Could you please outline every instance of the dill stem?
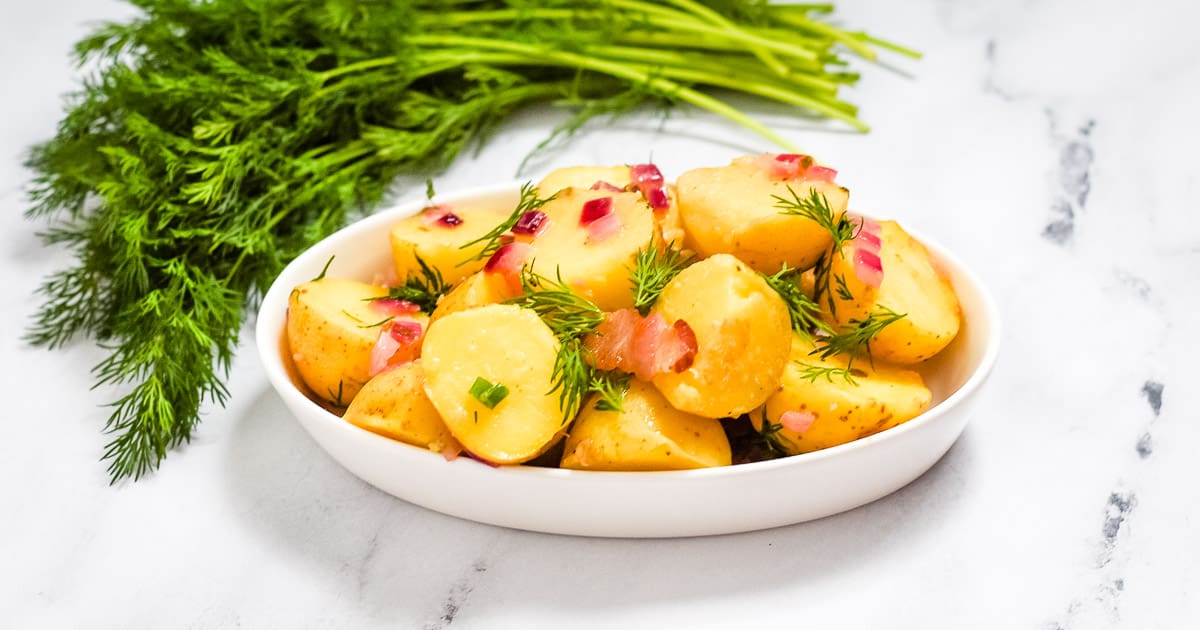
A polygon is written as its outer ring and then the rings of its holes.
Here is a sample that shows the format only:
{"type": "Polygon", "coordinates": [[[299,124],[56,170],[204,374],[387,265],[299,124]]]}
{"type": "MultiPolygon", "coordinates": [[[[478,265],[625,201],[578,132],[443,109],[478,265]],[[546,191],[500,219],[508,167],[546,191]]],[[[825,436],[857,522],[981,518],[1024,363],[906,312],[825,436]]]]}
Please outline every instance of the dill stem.
{"type": "MultiPolygon", "coordinates": [[[[741,28],[711,9],[690,0],[666,0],[672,4],[730,32],[745,32],[741,28]]],[[[771,51],[758,44],[750,44],[749,48],[755,57],[779,76],[786,76],[791,73],[791,69],[777,58],[771,51]]]]}
{"type": "Polygon", "coordinates": [[[726,118],[758,134],[776,144],[790,151],[798,150],[788,141],[761,123],[726,103],[670,80],[653,76],[647,72],[627,65],[577,54],[519,42],[462,36],[429,34],[410,36],[410,42],[417,45],[442,46],[463,46],[515,52],[527,54],[533,59],[549,60],[610,75],[644,84],[662,95],[676,98],[726,118]]]}

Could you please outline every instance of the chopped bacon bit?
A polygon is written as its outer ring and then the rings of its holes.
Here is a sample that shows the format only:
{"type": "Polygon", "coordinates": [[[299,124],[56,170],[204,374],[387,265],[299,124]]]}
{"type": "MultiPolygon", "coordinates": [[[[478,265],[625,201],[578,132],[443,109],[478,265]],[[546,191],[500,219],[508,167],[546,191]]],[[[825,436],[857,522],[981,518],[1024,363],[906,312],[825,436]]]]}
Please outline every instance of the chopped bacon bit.
{"type": "Polygon", "coordinates": [[[530,257],[533,247],[528,243],[518,241],[504,244],[490,257],[484,267],[485,272],[494,273],[502,275],[513,294],[518,295],[522,293],[523,289],[521,284],[520,273],[523,267],[530,257]]]}
{"type": "Polygon", "coordinates": [[[588,243],[597,243],[606,240],[621,231],[622,223],[619,214],[611,213],[587,224],[588,238],[588,243]]]}
{"type": "Polygon", "coordinates": [[[632,309],[622,309],[608,314],[595,333],[584,338],[584,343],[594,366],[602,370],[618,370],[634,374],[640,379],[648,381],[658,374],[670,372],[680,373],[691,367],[697,350],[697,344],[694,332],[686,322],[679,320],[669,326],[661,314],[654,313],[644,318],[632,309]]]}
{"type": "Polygon", "coordinates": [[[420,307],[417,305],[405,300],[395,299],[379,299],[370,301],[370,307],[374,310],[384,315],[393,316],[415,313],[420,311],[420,307]]]}
{"type": "Polygon", "coordinates": [[[864,283],[874,288],[878,289],[881,285],[884,273],[881,260],[877,253],[870,251],[866,248],[856,248],[854,258],[854,270],[859,279],[864,283]]]}
{"type": "Polygon", "coordinates": [[[592,190],[601,190],[615,192],[622,192],[624,190],[604,180],[598,180],[589,188],[592,190]]]}
{"type": "Polygon", "coordinates": [[[805,179],[815,181],[833,182],[837,175],[837,170],[823,166],[813,166],[803,173],[805,179]]]}
{"type": "MultiPolygon", "coordinates": [[[[694,362],[695,356],[698,349],[698,342],[694,331],[685,320],[676,320],[672,327],[676,335],[677,342],[676,347],[668,349],[674,353],[674,359],[670,364],[670,370],[675,373],[680,373],[690,368],[694,362]]],[[[668,355],[667,360],[672,358],[668,355]]]]}
{"type": "Polygon", "coordinates": [[[383,326],[370,357],[368,375],[374,376],[382,372],[408,363],[416,359],[419,354],[423,332],[423,328],[419,322],[408,320],[393,320],[383,326]]]}
{"type": "Polygon", "coordinates": [[[537,210],[532,210],[523,213],[512,229],[514,234],[536,236],[546,229],[550,223],[548,217],[544,212],[537,210]]]}
{"type": "Polygon", "coordinates": [[[787,411],[782,414],[780,419],[780,423],[785,428],[797,434],[801,434],[807,431],[816,420],[816,416],[812,412],[787,411]]]}
{"type": "Polygon", "coordinates": [[[425,207],[421,213],[423,221],[427,226],[438,225],[443,227],[452,228],[459,226],[463,223],[463,219],[457,215],[453,213],[450,206],[442,204],[425,207]]]}
{"type": "Polygon", "coordinates": [[[646,195],[646,199],[651,208],[655,211],[656,214],[660,214],[668,210],[670,205],[669,198],[664,188],[658,188],[650,191],[646,195]]]}
{"type": "Polygon", "coordinates": [[[592,199],[584,203],[581,211],[580,222],[581,225],[586,225],[612,213],[613,209],[613,197],[599,197],[601,198],[592,199]]]}

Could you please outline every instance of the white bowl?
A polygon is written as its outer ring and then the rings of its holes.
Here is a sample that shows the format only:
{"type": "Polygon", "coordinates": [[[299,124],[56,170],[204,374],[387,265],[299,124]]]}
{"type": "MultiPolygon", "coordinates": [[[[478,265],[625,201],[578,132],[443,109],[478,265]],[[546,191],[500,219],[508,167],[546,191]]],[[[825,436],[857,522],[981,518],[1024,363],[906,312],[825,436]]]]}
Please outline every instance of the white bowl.
{"type": "MultiPolygon", "coordinates": [[[[349,226],[315,245],[288,265],[271,286],[260,307],[256,330],[258,348],[268,379],[308,433],[341,465],[367,482],[401,499],[446,514],[495,525],[551,533],[614,537],[667,537],[723,534],[769,528],[824,517],[874,501],[910,483],[940,459],[962,432],[997,355],[999,336],[996,306],[979,279],[942,247],[915,233],[945,268],[959,296],[966,322],[955,342],[922,369],[935,404],[920,416],[889,430],[847,444],[812,453],[775,460],[717,468],[664,472],[598,472],[513,466],[494,468],[464,457],[448,462],[441,455],[371,433],[348,423],[310,400],[294,382],[289,354],[282,351],[288,298],[291,288],[318,275],[332,255],[331,276],[371,280],[390,267],[389,226],[424,206],[418,201],[378,213],[349,226]]],[[[519,196],[517,183],[438,197],[448,204],[513,206],[519,196]]]]}

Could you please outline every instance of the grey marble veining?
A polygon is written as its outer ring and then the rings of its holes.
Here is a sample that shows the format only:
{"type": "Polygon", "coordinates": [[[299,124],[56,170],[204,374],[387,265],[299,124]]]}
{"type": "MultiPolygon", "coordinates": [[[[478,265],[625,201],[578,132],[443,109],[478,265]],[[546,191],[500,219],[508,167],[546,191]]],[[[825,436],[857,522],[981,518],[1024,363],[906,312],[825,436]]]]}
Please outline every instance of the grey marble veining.
{"type": "MultiPolygon", "coordinates": [[[[144,482],[110,487],[97,458],[106,439],[98,433],[111,392],[91,390],[90,368],[102,354],[85,343],[54,353],[29,348],[18,338],[37,302],[32,294],[43,275],[67,263],[64,253],[38,245],[35,225],[22,219],[25,147],[54,133],[61,94],[73,86],[67,50],[89,21],[129,14],[122,4],[63,0],[6,6],[0,19],[0,109],[0,284],[8,294],[0,308],[0,366],[11,391],[0,429],[0,628],[602,628],[725,627],[1088,629],[1200,628],[1200,479],[1196,313],[1200,311],[1200,179],[1194,166],[1200,104],[1200,4],[1189,2],[954,1],[837,2],[844,19],[924,50],[922,62],[890,61],[900,72],[870,67],[851,97],[874,128],[868,136],[836,133],[768,111],[762,117],[841,173],[855,208],[898,218],[952,248],[987,281],[1001,305],[1006,338],[979,411],[961,439],[930,472],[893,495],[859,509],[815,522],[734,536],[654,541],[569,538],[494,528],[442,516],[391,498],[342,470],[311,441],[269,389],[246,338],[232,373],[230,405],[209,410],[197,437],[144,482]]],[[[563,164],[631,162],[652,156],[668,175],[766,148],[755,136],[694,112],[679,111],[664,119],[650,112],[586,129],[573,142],[530,165],[531,175],[563,164]]],[[[541,109],[522,113],[501,130],[504,141],[458,161],[437,181],[441,191],[505,179],[562,114],[541,109]]]]}

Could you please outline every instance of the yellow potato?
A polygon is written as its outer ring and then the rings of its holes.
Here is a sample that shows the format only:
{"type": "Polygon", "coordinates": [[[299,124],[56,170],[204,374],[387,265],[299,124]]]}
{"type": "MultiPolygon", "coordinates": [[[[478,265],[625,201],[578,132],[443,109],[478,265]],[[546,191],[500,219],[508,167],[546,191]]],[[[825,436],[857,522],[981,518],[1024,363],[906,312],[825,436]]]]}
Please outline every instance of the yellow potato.
{"type": "Polygon", "coordinates": [[[286,326],[288,342],[293,362],[301,378],[315,395],[337,406],[346,406],[370,378],[368,372],[371,352],[380,332],[380,327],[366,327],[387,317],[372,309],[369,299],[387,295],[387,288],[343,279],[326,278],[299,285],[290,293],[286,326]]]}
{"type": "MultiPolygon", "coordinates": [[[[568,188],[590,189],[592,185],[599,181],[603,181],[622,189],[633,187],[629,165],[608,167],[598,166],[582,166],[561,168],[551,172],[538,185],[539,193],[543,196],[568,188]]],[[[670,204],[665,211],[655,212],[655,223],[657,227],[657,236],[662,243],[675,243],[677,247],[683,247],[685,235],[677,201],[677,193],[674,186],[667,184],[665,187],[670,204]]]]}
{"type": "Polygon", "coordinates": [[[668,323],[682,318],[695,333],[698,348],[693,365],[682,373],[666,373],[654,377],[653,382],[675,408],[709,418],[737,416],[761,405],[779,385],[789,352],[790,321],[786,305],[758,274],[733,256],[718,254],[694,264],[675,277],[663,290],[653,310],[663,315],[668,323]]]}
{"type": "Polygon", "coordinates": [[[549,226],[533,240],[532,271],[552,279],[560,273],[564,281],[582,295],[607,311],[631,307],[633,300],[628,269],[633,266],[638,252],[652,242],[655,231],[653,213],[638,193],[619,193],[568,188],[560,191],[557,197],[542,208],[550,220],[549,226]],[[587,201],[611,196],[613,203],[612,210],[620,220],[620,231],[599,242],[590,237],[588,228],[580,224],[581,209],[587,201]]]}
{"type": "Polygon", "coordinates": [[[594,408],[595,398],[587,402],[572,426],[566,442],[560,467],[573,469],[639,471],[687,469],[731,465],[730,444],[719,420],[697,416],[676,410],[652,385],[633,379],[622,401],[622,411],[599,411],[594,408]]]}
{"type": "Polygon", "coordinates": [[[788,187],[804,199],[812,189],[824,194],[835,217],[845,212],[848,196],[847,189],[828,182],[777,179],[760,165],[760,156],[744,156],[723,167],[693,169],[679,176],[677,183],[679,209],[687,238],[685,245],[705,257],[720,253],[734,255],[756,270],[774,274],[784,263],[793,268],[809,268],[832,243],[832,236],[812,219],[782,214],[773,195],[793,199],[788,187]]]}
{"type": "Polygon", "coordinates": [[[390,230],[390,241],[395,269],[400,281],[421,271],[417,261],[418,256],[430,266],[440,272],[447,283],[454,284],[483,267],[485,260],[475,261],[458,266],[464,261],[478,254],[484,245],[479,244],[466,249],[460,248],[465,244],[482,236],[502,222],[511,213],[511,208],[486,208],[458,207],[449,209],[462,221],[458,225],[450,226],[437,222],[430,223],[425,216],[427,212],[437,212],[437,208],[430,208],[400,221],[390,230]]]}
{"type": "Polygon", "coordinates": [[[430,324],[451,313],[491,304],[497,304],[513,296],[513,292],[508,286],[507,281],[499,274],[480,271],[469,276],[447,294],[440,299],[436,308],[430,317],[430,324]]]}
{"type": "Polygon", "coordinates": [[[560,438],[565,427],[557,395],[547,395],[552,386],[551,377],[559,343],[552,332],[532,311],[513,305],[487,305],[446,315],[429,327],[422,348],[422,360],[426,378],[425,391],[451,432],[467,450],[482,459],[498,464],[514,464],[531,460],[550,447],[560,438]],[[477,378],[508,388],[508,395],[490,410],[469,392],[477,378]]]}
{"type": "Polygon", "coordinates": [[[372,378],[358,393],[342,417],[352,424],[386,437],[439,452],[456,447],[457,443],[424,391],[425,380],[422,366],[419,360],[381,373],[372,378]]]}
{"type": "Polygon", "coordinates": [[[862,321],[881,306],[906,316],[884,328],[870,342],[870,354],[877,360],[906,365],[918,363],[938,353],[952,341],[960,328],[961,308],[951,283],[936,268],[927,249],[892,220],[879,222],[881,246],[879,255],[883,270],[881,286],[876,290],[859,280],[854,268],[855,241],[848,242],[840,256],[835,256],[831,265],[831,278],[843,278],[853,300],[844,300],[835,289],[833,297],[837,312],[831,314],[827,299],[821,300],[825,318],[840,328],[852,326],[851,320],[862,321]]]}
{"type": "Polygon", "coordinates": [[[764,407],[751,412],[748,417],[761,432],[764,412],[766,419],[774,425],[779,425],[783,414],[790,411],[812,414],[811,425],[801,433],[780,426],[774,442],[792,454],[805,453],[849,442],[898,425],[918,415],[930,405],[931,393],[917,372],[878,363],[873,367],[864,358],[853,361],[852,378],[856,384],[850,384],[840,374],[822,375],[815,372],[821,368],[847,369],[847,359],[839,354],[824,360],[810,353],[815,346],[797,336],[793,336],[790,360],[784,372],[781,388],[767,400],[764,407]]]}
{"type": "Polygon", "coordinates": [[[537,185],[540,196],[544,197],[567,188],[589,189],[598,181],[606,182],[618,188],[623,189],[631,185],[630,167],[626,165],[617,166],[579,166],[559,168],[546,175],[537,185]]]}

